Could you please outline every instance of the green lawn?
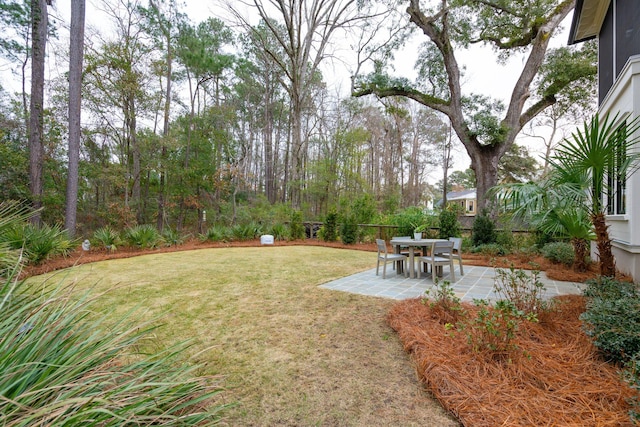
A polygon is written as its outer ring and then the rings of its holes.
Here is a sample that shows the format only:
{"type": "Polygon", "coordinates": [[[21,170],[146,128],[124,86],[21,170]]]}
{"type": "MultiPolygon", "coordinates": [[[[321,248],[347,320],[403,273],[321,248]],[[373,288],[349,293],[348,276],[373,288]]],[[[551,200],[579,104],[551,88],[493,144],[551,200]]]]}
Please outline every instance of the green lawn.
{"type": "MultiPolygon", "coordinates": [[[[393,301],[321,289],[318,285],[356,272],[375,267],[375,253],[318,247],[292,246],[269,246],[265,247],[211,249],[150,255],[83,265],[47,275],[52,280],[76,281],[79,288],[94,287],[99,292],[106,292],[100,299],[100,306],[116,317],[138,305],[141,310],[140,319],[162,316],[163,326],[157,330],[157,337],[151,345],[159,349],[171,343],[191,339],[196,340],[188,355],[202,365],[202,373],[223,375],[224,402],[237,404],[225,414],[228,425],[351,425],[355,426],[420,425],[457,425],[423,389],[416,378],[415,371],[395,334],[384,321],[393,301]]],[[[45,276],[28,279],[37,285],[45,276]]]]}

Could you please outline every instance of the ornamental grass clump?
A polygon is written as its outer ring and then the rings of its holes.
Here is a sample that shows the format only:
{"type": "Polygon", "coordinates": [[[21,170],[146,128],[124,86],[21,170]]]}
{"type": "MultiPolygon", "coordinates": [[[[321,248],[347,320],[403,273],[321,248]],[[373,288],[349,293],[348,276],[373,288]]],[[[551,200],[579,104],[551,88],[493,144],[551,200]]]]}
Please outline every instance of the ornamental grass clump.
{"type": "Polygon", "coordinates": [[[95,310],[97,300],[88,292],[77,296],[72,287],[42,285],[41,289],[28,288],[21,282],[11,279],[0,285],[0,412],[0,426],[46,425],[51,426],[90,425],[110,426],[133,425],[164,425],[181,426],[218,424],[222,407],[213,400],[220,390],[214,377],[197,377],[198,366],[186,364],[180,357],[187,344],[174,346],[152,354],[145,353],[152,340],[153,325],[136,323],[134,312],[129,312],[114,323],[95,310]]]}

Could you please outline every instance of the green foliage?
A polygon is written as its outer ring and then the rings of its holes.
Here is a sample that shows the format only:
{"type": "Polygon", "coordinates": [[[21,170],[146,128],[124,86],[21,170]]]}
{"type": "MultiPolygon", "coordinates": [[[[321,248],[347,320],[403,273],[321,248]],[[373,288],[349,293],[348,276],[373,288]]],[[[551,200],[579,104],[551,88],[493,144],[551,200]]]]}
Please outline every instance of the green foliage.
{"type": "Polygon", "coordinates": [[[88,314],[100,312],[100,301],[88,292],[82,295],[72,295],[73,288],[58,285],[51,288],[44,284],[35,294],[21,282],[8,280],[0,285],[0,357],[0,388],[2,395],[0,410],[3,425],[38,425],[57,426],[82,425],[120,426],[124,424],[139,425],[193,426],[218,424],[223,407],[210,401],[220,390],[211,377],[202,377],[195,375],[200,366],[186,363],[181,356],[187,348],[186,343],[145,354],[141,349],[153,345],[154,327],[135,318],[133,312],[127,313],[114,324],[105,316],[88,314]]]}
{"type": "Polygon", "coordinates": [[[484,255],[493,256],[502,256],[506,255],[510,253],[508,249],[496,243],[491,243],[487,244],[483,244],[476,246],[474,246],[471,250],[472,253],[479,253],[484,255]]]}
{"type": "Polygon", "coordinates": [[[496,243],[497,239],[494,220],[484,212],[475,217],[472,229],[472,236],[473,246],[479,246],[479,245],[496,243]]]}
{"type": "MultiPolygon", "coordinates": [[[[624,377],[626,381],[636,392],[640,392],[640,353],[636,353],[625,366],[624,377]]],[[[637,424],[640,420],[640,397],[640,393],[637,393],[631,400],[632,409],[630,410],[629,414],[632,420],[637,424]]]]}
{"type": "Polygon", "coordinates": [[[337,240],[338,236],[338,214],[334,211],[332,211],[327,214],[324,223],[320,231],[321,237],[323,241],[329,242],[333,242],[337,240]]]}
{"type": "Polygon", "coordinates": [[[609,361],[624,363],[640,352],[640,293],[635,285],[621,282],[608,278],[600,278],[587,281],[588,286],[584,293],[588,298],[586,311],[580,316],[586,334],[593,339],[594,344],[609,361]]]}
{"type": "Polygon", "coordinates": [[[274,240],[287,240],[289,236],[287,227],[282,223],[274,223],[269,230],[269,233],[274,236],[274,240]]]}
{"type": "Polygon", "coordinates": [[[358,224],[354,216],[349,216],[346,218],[344,218],[340,228],[340,235],[342,243],[347,244],[353,244],[357,242],[358,236],[358,224]]]}
{"type": "Polygon", "coordinates": [[[454,323],[466,315],[465,311],[462,306],[460,298],[457,297],[449,281],[443,281],[441,285],[440,282],[436,277],[433,287],[425,291],[425,298],[422,299],[423,304],[429,303],[431,309],[440,311],[440,319],[446,323],[454,323]]]}
{"type": "Polygon", "coordinates": [[[231,236],[229,229],[223,226],[219,225],[215,225],[208,228],[204,233],[199,235],[199,239],[202,241],[208,241],[217,242],[230,240],[231,236]]]}
{"type": "Polygon", "coordinates": [[[140,248],[155,248],[162,244],[162,237],[158,231],[154,226],[148,224],[144,224],[128,228],[124,232],[124,239],[127,244],[140,248]]]}
{"type": "Polygon", "coordinates": [[[464,327],[467,334],[467,341],[474,351],[481,352],[487,352],[493,356],[501,358],[508,358],[510,353],[518,349],[518,345],[514,342],[518,329],[520,320],[525,317],[523,312],[519,311],[511,301],[503,300],[497,302],[492,308],[486,300],[475,300],[474,303],[479,307],[476,316],[465,323],[464,327]]]}
{"type": "Polygon", "coordinates": [[[413,235],[414,231],[417,227],[423,226],[423,224],[428,224],[429,220],[428,216],[424,212],[422,208],[415,206],[407,208],[391,217],[391,224],[398,227],[396,234],[400,236],[409,236],[413,235]]]}
{"type": "Polygon", "coordinates": [[[185,241],[185,236],[182,236],[177,230],[167,227],[162,231],[162,239],[164,243],[168,246],[177,246],[181,244],[185,241]]]}
{"type": "Polygon", "coordinates": [[[106,226],[95,231],[93,235],[93,240],[98,242],[106,249],[110,251],[115,251],[120,244],[121,244],[121,240],[118,232],[110,227],[106,226]]]}
{"type": "Polygon", "coordinates": [[[459,237],[461,234],[461,228],[460,224],[458,220],[458,214],[455,208],[448,207],[442,210],[439,216],[439,238],[444,239],[451,237],[459,237]]]}
{"type": "Polygon", "coordinates": [[[539,270],[534,270],[529,274],[525,271],[521,269],[515,269],[512,263],[509,269],[504,269],[496,268],[494,280],[494,290],[500,299],[506,300],[513,304],[516,309],[528,316],[535,316],[542,311],[548,309],[548,304],[543,298],[545,288],[539,279],[539,270]]]}
{"type": "Polygon", "coordinates": [[[240,241],[251,240],[256,238],[262,234],[262,227],[258,224],[253,222],[246,224],[238,224],[231,227],[230,231],[231,239],[240,241]]]}
{"type": "Polygon", "coordinates": [[[573,247],[570,243],[564,242],[555,242],[544,245],[541,251],[544,257],[556,263],[560,263],[569,266],[573,264],[575,259],[575,255],[573,247]]]}
{"type": "Polygon", "coordinates": [[[291,212],[289,226],[289,233],[290,239],[295,240],[305,239],[305,230],[302,219],[302,213],[297,210],[291,212]]]}
{"type": "Polygon", "coordinates": [[[42,226],[36,226],[30,223],[14,224],[12,227],[5,230],[0,238],[13,250],[19,250],[23,249],[23,254],[29,263],[38,264],[47,259],[53,256],[60,255],[66,255],[72,250],[75,243],[68,238],[67,232],[57,225],[53,226],[44,225],[42,226]]]}

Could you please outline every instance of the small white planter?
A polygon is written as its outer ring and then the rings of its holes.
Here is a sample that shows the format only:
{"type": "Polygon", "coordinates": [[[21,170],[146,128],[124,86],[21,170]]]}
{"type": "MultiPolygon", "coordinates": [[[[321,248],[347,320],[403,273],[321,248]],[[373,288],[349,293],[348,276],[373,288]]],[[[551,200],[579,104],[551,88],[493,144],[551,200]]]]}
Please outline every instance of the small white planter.
{"type": "Polygon", "coordinates": [[[414,234],[414,238],[415,240],[419,240],[422,239],[422,232],[417,232],[415,233],[414,234]]]}

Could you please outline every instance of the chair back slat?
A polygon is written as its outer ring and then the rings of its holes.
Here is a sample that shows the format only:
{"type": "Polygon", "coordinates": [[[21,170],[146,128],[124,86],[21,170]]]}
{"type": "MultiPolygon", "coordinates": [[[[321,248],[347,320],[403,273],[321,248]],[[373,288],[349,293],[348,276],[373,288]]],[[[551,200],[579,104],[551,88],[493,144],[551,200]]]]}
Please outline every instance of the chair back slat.
{"type": "Polygon", "coordinates": [[[452,252],[453,248],[453,242],[449,241],[438,241],[433,243],[431,252],[432,256],[434,256],[438,254],[448,253],[452,252]]]}
{"type": "Polygon", "coordinates": [[[376,239],[376,242],[379,254],[380,253],[386,253],[387,251],[387,249],[385,241],[381,239],[376,239]]]}

